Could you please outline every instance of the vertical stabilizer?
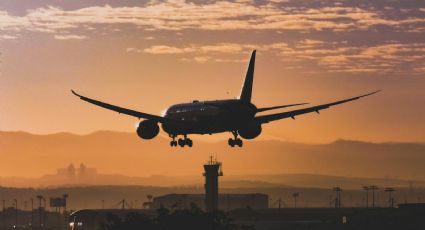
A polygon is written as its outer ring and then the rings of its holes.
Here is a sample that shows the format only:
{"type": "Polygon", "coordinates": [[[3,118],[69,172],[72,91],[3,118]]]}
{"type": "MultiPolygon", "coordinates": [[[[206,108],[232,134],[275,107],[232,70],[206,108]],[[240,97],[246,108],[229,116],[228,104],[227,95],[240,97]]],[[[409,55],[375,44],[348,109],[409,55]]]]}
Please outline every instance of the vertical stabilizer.
{"type": "Polygon", "coordinates": [[[252,52],[248,67],[245,79],[241,92],[240,97],[239,99],[246,102],[251,102],[252,88],[253,84],[254,70],[255,62],[256,50],[252,51],[252,52]]]}

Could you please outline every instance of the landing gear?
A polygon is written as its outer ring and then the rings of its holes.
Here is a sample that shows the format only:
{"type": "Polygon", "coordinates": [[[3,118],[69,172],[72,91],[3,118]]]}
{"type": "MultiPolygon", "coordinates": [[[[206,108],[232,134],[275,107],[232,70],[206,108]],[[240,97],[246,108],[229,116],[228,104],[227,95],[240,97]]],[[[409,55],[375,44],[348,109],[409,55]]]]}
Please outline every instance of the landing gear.
{"type": "Polygon", "coordinates": [[[239,137],[238,139],[238,135],[237,131],[232,131],[232,133],[234,137],[233,139],[231,138],[228,139],[228,143],[231,147],[235,147],[236,144],[238,146],[241,147],[243,146],[243,142],[239,137]]]}
{"type": "Polygon", "coordinates": [[[174,147],[178,145],[181,147],[188,146],[188,147],[192,147],[193,145],[193,141],[191,139],[187,138],[187,135],[184,135],[184,138],[179,138],[178,141],[175,140],[176,136],[172,136],[173,140],[170,142],[170,146],[174,147]]]}
{"type": "Polygon", "coordinates": [[[175,140],[176,136],[174,135],[170,135],[172,134],[168,135],[172,138],[172,141],[170,141],[170,146],[173,147],[177,146],[177,141],[175,140]]]}

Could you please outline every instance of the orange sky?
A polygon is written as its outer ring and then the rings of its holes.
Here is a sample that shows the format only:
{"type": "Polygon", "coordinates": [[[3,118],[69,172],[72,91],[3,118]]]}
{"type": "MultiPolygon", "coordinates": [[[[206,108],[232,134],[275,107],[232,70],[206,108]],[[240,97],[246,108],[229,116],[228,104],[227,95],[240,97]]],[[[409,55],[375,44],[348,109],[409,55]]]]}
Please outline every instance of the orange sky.
{"type": "MultiPolygon", "coordinates": [[[[153,1],[149,3],[134,1],[121,3],[102,1],[72,1],[61,3],[46,0],[34,2],[22,1],[5,1],[0,4],[0,49],[1,53],[0,98],[0,130],[19,130],[42,134],[60,132],[87,133],[99,130],[113,130],[133,132],[136,119],[91,106],[70,95],[71,88],[85,95],[119,105],[158,115],[171,104],[194,100],[219,99],[238,96],[245,72],[246,65],[251,49],[258,49],[253,100],[258,107],[302,102],[323,103],[369,92],[378,89],[384,89],[380,94],[324,111],[320,115],[314,114],[300,116],[294,121],[290,119],[267,124],[261,137],[300,142],[329,142],[339,138],[372,141],[425,141],[425,77],[425,16],[425,5],[403,5],[404,0],[385,3],[380,1],[364,2],[343,1],[338,4],[330,2],[319,4],[315,1],[300,3],[296,1],[268,1],[254,3],[247,1],[196,3],[181,1],[153,1]]],[[[227,133],[216,138],[228,138],[227,133]]],[[[201,137],[205,140],[216,139],[209,137],[201,137]]]]}

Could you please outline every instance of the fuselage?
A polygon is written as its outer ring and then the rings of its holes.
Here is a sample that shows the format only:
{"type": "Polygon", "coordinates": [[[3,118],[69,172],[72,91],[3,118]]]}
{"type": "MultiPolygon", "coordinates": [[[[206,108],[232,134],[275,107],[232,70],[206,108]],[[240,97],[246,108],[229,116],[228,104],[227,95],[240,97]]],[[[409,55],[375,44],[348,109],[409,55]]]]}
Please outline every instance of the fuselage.
{"type": "Polygon", "coordinates": [[[164,117],[188,122],[186,125],[182,126],[171,124],[162,124],[163,130],[169,134],[173,135],[186,134],[209,134],[235,130],[244,125],[252,121],[255,115],[257,109],[256,106],[251,103],[235,99],[231,99],[227,100],[203,101],[194,101],[191,103],[185,103],[173,105],[166,110],[164,117]]]}

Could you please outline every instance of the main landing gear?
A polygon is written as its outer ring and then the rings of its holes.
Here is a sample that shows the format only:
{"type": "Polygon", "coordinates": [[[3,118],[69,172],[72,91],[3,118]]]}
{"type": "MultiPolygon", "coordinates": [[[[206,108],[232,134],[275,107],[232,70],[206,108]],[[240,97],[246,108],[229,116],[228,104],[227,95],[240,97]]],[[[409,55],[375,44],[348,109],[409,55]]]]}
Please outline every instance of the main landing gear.
{"type": "Polygon", "coordinates": [[[231,138],[228,139],[228,144],[232,147],[234,147],[236,145],[240,147],[244,146],[243,145],[243,141],[239,138],[238,139],[238,135],[237,131],[232,131],[232,133],[234,137],[233,139],[231,138]]]}
{"type": "Polygon", "coordinates": [[[178,141],[175,140],[176,136],[172,136],[173,140],[170,142],[170,146],[174,147],[178,145],[181,147],[183,147],[187,145],[187,146],[192,147],[193,145],[193,141],[189,138],[187,138],[187,135],[184,135],[184,138],[179,138],[178,141]]]}

